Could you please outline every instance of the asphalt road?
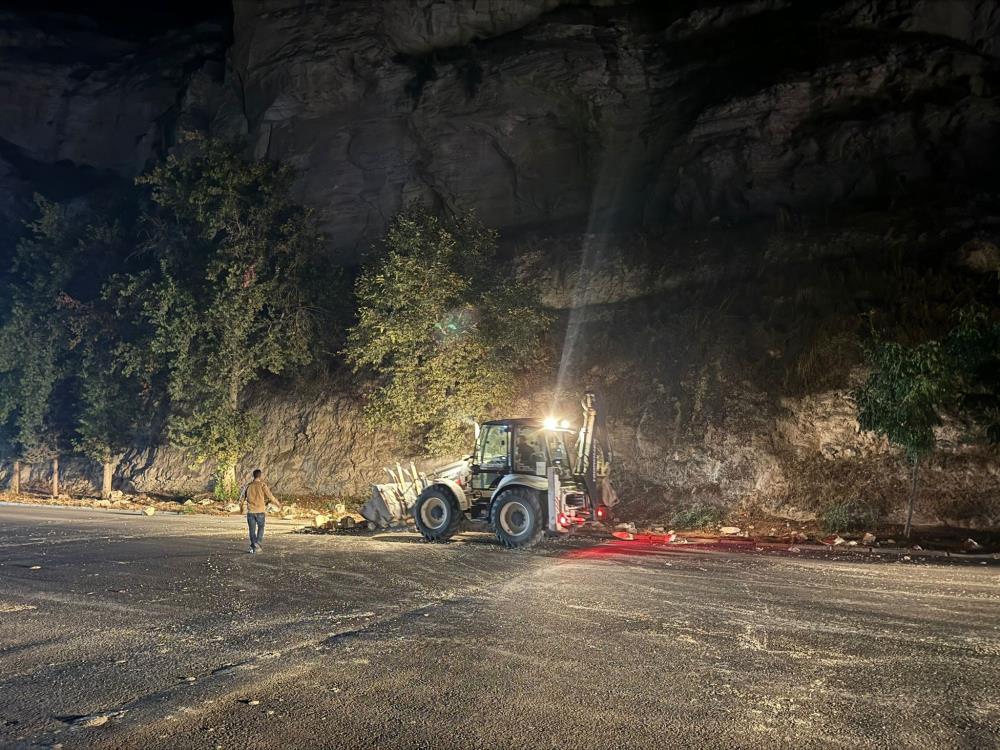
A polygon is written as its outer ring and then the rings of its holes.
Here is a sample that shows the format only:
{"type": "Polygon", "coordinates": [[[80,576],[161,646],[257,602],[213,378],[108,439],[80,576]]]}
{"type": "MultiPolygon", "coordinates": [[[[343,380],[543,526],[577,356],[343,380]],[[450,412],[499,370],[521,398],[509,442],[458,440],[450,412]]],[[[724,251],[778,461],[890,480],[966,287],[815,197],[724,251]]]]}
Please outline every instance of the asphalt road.
{"type": "Polygon", "coordinates": [[[81,511],[76,509],[0,506],[0,746],[18,748],[614,748],[1000,748],[1000,568],[993,565],[842,561],[749,554],[690,553],[618,542],[595,546],[548,543],[529,553],[505,552],[484,535],[469,534],[448,545],[427,545],[411,534],[358,537],[289,534],[289,526],[272,525],[262,555],[247,556],[239,519],[81,511]]]}

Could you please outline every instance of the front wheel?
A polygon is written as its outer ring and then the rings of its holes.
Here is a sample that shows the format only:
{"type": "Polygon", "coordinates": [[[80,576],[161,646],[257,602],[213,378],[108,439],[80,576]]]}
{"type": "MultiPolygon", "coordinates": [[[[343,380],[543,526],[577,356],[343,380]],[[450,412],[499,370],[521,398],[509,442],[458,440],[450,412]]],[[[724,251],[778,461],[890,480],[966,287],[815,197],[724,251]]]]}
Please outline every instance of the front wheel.
{"type": "Polygon", "coordinates": [[[462,514],[452,494],[442,489],[434,487],[429,487],[420,494],[413,508],[413,515],[416,527],[421,534],[427,541],[440,542],[448,540],[458,531],[461,524],[462,514]]]}
{"type": "Polygon", "coordinates": [[[537,493],[529,488],[517,486],[504,490],[492,505],[490,516],[491,525],[499,541],[507,548],[526,548],[535,545],[541,538],[544,532],[544,519],[537,493]]]}

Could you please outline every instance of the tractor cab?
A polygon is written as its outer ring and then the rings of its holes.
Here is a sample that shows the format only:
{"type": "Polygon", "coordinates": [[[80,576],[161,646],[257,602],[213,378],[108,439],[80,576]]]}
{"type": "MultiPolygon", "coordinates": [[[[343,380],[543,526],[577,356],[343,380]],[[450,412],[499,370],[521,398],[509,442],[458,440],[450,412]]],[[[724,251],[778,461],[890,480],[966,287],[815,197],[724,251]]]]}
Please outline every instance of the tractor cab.
{"type": "Polygon", "coordinates": [[[556,467],[561,475],[568,479],[572,474],[572,453],[566,441],[575,435],[568,426],[550,425],[542,420],[526,418],[485,422],[481,427],[472,466],[472,489],[479,494],[488,494],[506,475],[515,474],[546,478],[549,467],[556,467]]]}

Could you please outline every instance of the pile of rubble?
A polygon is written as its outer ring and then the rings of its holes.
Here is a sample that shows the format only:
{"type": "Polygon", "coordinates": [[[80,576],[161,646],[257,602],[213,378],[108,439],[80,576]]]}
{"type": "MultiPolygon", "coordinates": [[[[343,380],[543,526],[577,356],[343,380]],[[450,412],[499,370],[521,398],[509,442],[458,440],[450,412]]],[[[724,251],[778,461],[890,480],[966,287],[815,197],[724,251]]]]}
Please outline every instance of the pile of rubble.
{"type": "MultiPolygon", "coordinates": [[[[749,526],[746,530],[735,526],[720,526],[715,529],[679,532],[660,525],[641,530],[633,523],[620,523],[614,529],[613,536],[623,540],[675,545],[703,545],[707,543],[744,541],[758,549],[782,547],[793,553],[802,552],[802,546],[824,547],[843,549],[858,548],[870,551],[891,549],[918,552],[925,551],[921,545],[907,541],[899,541],[891,537],[880,538],[870,531],[859,534],[848,534],[810,535],[801,530],[786,529],[783,534],[776,528],[772,527],[767,534],[751,534],[755,527],[749,526]]],[[[973,554],[988,552],[987,547],[972,538],[968,537],[948,545],[937,544],[933,545],[946,552],[973,554]]]]}
{"type": "MultiPolygon", "coordinates": [[[[173,499],[158,498],[143,494],[134,495],[115,489],[107,498],[75,497],[65,494],[54,497],[46,495],[0,495],[1,499],[26,504],[54,504],[74,507],[97,508],[112,510],[138,511],[148,516],[154,515],[158,512],[178,512],[216,515],[231,514],[240,514],[242,509],[238,502],[221,500],[208,496],[186,498],[183,502],[173,499]]],[[[350,513],[344,503],[338,503],[332,511],[318,512],[312,508],[298,505],[297,501],[282,504],[282,508],[269,504],[267,508],[268,513],[283,520],[307,523],[314,528],[352,528],[364,519],[350,513]]]]}

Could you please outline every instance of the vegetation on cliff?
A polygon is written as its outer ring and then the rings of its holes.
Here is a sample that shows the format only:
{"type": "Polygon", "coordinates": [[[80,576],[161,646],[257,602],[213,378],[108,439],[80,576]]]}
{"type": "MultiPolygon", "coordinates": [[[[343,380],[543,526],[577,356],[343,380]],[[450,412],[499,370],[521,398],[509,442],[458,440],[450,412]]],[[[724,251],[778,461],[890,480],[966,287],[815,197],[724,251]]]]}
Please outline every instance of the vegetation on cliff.
{"type": "Polygon", "coordinates": [[[473,422],[497,407],[510,404],[517,394],[518,376],[548,360],[544,342],[550,320],[540,306],[538,289],[519,279],[497,255],[497,234],[468,214],[443,219],[419,211],[398,216],[388,231],[384,253],[373,258],[356,283],[357,322],[348,336],[347,358],[357,371],[372,370],[378,379],[368,404],[368,415],[377,423],[390,426],[433,455],[467,451],[473,422]]]}
{"type": "Polygon", "coordinates": [[[219,468],[218,493],[230,497],[236,490],[234,465],[254,440],[255,421],[241,400],[247,388],[266,373],[278,374],[309,363],[323,338],[318,331],[317,279],[337,277],[323,272],[319,263],[320,238],[306,210],[289,199],[290,170],[265,162],[245,162],[234,145],[208,141],[191,143],[138,180],[139,190],[106,205],[39,203],[40,214],[19,246],[11,274],[10,305],[0,332],[0,377],[3,381],[0,421],[8,451],[29,461],[52,456],[73,447],[105,464],[105,485],[111,484],[108,467],[142,431],[161,421],[169,442],[189,450],[195,461],[213,460],[219,468]]]}
{"type": "Polygon", "coordinates": [[[854,391],[860,428],[886,437],[894,445],[903,449],[911,468],[911,482],[904,534],[909,537],[917,491],[921,459],[932,452],[936,445],[935,428],[941,425],[946,413],[965,414],[975,426],[985,428],[985,438],[997,442],[1000,418],[1000,324],[992,322],[983,311],[966,311],[961,317],[961,322],[941,340],[930,340],[911,345],[894,342],[879,342],[867,354],[869,373],[863,384],[854,391]]]}
{"type": "MultiPolygon", "coordinates": [[[[0,437],[9,456],[34,462],[74,450],[104,464],[103,493],[110,493],[114,465],[130,445],[163,439],[187,452],[195,463],[210,461],[216,468],[216,494],[229,498],[237,491],[235,465],[253,447],[260,423],[245,402],[248,390],[266,375],[289,374],[315,362],[330,364],[347,322],[356,314],[339,270],[322,257],[323,240],[307,211],[290,198],[291,170],[266,161],[244,161],[236,144],[194,139],[137,180],[137,188],[109,200],[58,204],[39,199],[39,218],[29,225],[10,272],[9,299],[0,328],[0,437]]],[[[468,215],[440,218],[422,212],[398,216],[379,252],[357,280],[356,322],[347,341],[346,360],[375,378],[368,411],[372,420],[434,453],[465,448],[471,421],[514,399],[518,375],[545,360],[544,340],[549,322],[534,287],[503,271],[497,255],[497,234],[468,215]]]]}

